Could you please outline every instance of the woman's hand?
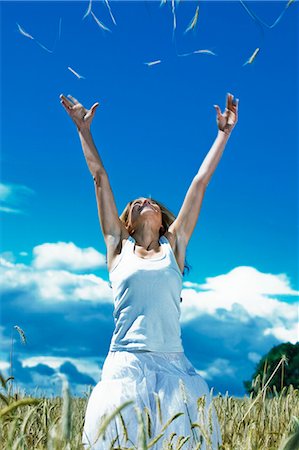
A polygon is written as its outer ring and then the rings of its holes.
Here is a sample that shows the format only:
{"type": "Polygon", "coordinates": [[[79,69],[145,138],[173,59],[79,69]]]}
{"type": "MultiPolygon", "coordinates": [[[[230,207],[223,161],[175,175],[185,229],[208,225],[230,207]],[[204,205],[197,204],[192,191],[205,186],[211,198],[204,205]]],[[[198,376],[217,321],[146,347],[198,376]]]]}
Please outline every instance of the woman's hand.
{"type": "Polygon", "coordinates": [[[96,108],[99,106],[99,103],[97,102],[88,110],[76,99],[69,94],[66,98],[62,93],[60,96],[61,101],[60,101],[63,106],[76,125],[78,130],[79,131],[83,129],[89,129],[95,113],[96,108]]]}
{"type": "Polygon", "coordinates": [[[232,94],[228,93],[226,100],[226,108],[224,113],[222,114],[220,109],[218,105],[214,105],[217,112],[217,123],[219,130],[223,131],[227,135],[229,135],[236,124],[238,120],[238,107],[239,99],[234,100],[232,94]]]}

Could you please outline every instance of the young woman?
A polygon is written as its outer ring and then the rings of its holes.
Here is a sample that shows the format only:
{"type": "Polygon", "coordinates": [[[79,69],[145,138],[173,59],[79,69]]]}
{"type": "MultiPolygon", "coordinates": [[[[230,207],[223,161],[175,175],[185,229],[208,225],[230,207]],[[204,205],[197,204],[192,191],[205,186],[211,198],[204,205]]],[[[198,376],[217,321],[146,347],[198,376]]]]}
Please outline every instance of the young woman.
{"type": "Polygon", "coordinates": [[[71,96],[60,95],[61,103],[76,125],[86,160],[94,181],[100,223],[107,249],[107,263],[114,301],[114,313],[115,326],[108,354],[104,362],[101,379],[91,393],[87,406],[82,441],[86,449],[107,450],[111,448],[141,448],[138,424],[142,420],[146,423],[148,442],[159,434],[164,424],[177,413],[183,413],[174,419],[166,429],[162,437],[150,448],[157,450],[163,449],[163,441],[172,438],[173,445],[180,436],[190,436],[187,448],[216,449],[222,443],[218,419],[210,397],[209,387],[187,358],[182,345],[180,325],[180,298],[187,246],[197,221],[206,188],[222,154],[231,133],[238,119],[238,100],[234,101],[232,94],[227,94],[225,111],[222,115],[220,108],[216,104],[218,133],[216,139],[191,183],[177,218],[158,200],[141,197],[129,202],[121,215],[118,214],[108,177],[91,135],[90,126],[99,103],[95,103],[89,110],[71,96]],[[134,402],[124,407],[110,422],[105,433],[105,439],[98,434],[102,420],[129,399],[134,402]],[[124,421],[127,432],[123,428],[124,421]],[[200,424],[194,427],[192,423],[200,424]]]}

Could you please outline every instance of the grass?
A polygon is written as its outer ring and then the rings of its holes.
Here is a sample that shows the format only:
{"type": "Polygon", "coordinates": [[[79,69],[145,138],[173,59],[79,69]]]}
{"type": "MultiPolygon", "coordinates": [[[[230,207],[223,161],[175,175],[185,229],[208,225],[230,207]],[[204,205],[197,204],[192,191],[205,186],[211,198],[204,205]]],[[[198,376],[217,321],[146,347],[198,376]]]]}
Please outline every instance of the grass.
{"type": "MultiPolygon", "coordinates": [[[[62,396],[53,398],[31,398],[19,392],[12,394],[11,389],[12,378],[5,379],[0,373],[2,388],[0,395],[0,441],[3,449],[8,450],[28,449],[67,450],[84,449],[81,445],[85,411],[90,391],[83,398],[71,397],[67,380],[63,380],[62,396]]],[[[219,450],[299,450],[299,391],[291,386],[285,387],[280,393],[265,386],[257,391],[255,396],[240,398],[219,395],[213,398],[213,403],[217,412],[221,429],[223,444],[219,450]]],[[[158,436],[152,436],[150,413],[146,408],[142,411],[134,405],[138,426],[138,450],[144,450],[150,448],[157,442],[161,443],[161,450],[178,450],[183,449],[201,450],[201,440],[190,447],[191,436],[176,436],[174,432],[168,440],[163,439],[163,434],[170,423],[183,413],[179,412],[165,423],[158,436]]],[[[136,448],[128,435],[121,411],[132,402],[127,402],[117,408],[111,416],[104,416],[99,428],[98,436],[104,435],[107,425],[118,415],[121,419],[122,428],[115,437],[114,442],[107,444],[107,450],[112,449],[136,448]],[[119,447],[118,442],[118,437],[123,435],[127,437],[128,447],[119,447]]],[[[194,423],[193,428],[199,428],[206,440],[207,450],[211,448],[209,444],[209,430],[203,428],[203,424],[194,423]]],[[[203,404],[203,397],[196,400],[199,409],[203,404]]]]}
{"type": "MultiPolygon", "coordinates": [[[[299,450],[299,390],[291,386],[283,387],[283,367],[287,361],[284,355],[265,384],[266,366],[262,378],[258,375],[252,382],[253,393],[249,397],[237,398],[228,395],[213,397],[211,389],[212,402],[206,412],[204,395],[195,400],[198,412],[198,422],[192,423],[188,408],[187,393],[181,379],[180,387],[186,411],[179,411],[163,424],[159,397],[155,392],[155,398],[161,429],[157,436],[153,436],[151,414],[147,408],[141,409],[134,405],[138,427],[138,441],[136,445],[131,441],[121,410],[134,403],[128,400],[113,411],[110,415],[104,415],[99,425],[97,439],[104,436],[110,422],[118,418],[121,426],[111,443],[107,443],[107,450],[136,450],[150,450],[156,443],[160,450],[200,450],[204,440],[207,450],[212,450],[210,437],[212,430],[211,410],[215,407],[221,429],[222,443],[218,450],[299,450]],[[164,435],[168,426],[183,414],[187,414],[192,435],[180,436],[173,432],[167,440],[164,435]],[[282,366],[281,390],[279,394],[274,386],[271,390],[269,383],[282,366]],[[120,447],[120,438],[126,441],[126,447],[120,447]]],[[[62,381],[62,396],[53,398],[37,398],[27,397],[25,393],[14,392],[13,361],[13,332],[10,358],[11,362],[10,375],[6,380],[0,372],[0,381],[2,388],[0,394],[0,450],[26,450],[30,449],[63,450],[83,450],[82,437],[86,406],[92,389],[91,385],[83,398],[71,397],[67,378],[61,375],[62,381]]],[[[14,329],[18,332],[22,344],[26,344],[26,337],[24,331],[16,325],[14,329]]]]}

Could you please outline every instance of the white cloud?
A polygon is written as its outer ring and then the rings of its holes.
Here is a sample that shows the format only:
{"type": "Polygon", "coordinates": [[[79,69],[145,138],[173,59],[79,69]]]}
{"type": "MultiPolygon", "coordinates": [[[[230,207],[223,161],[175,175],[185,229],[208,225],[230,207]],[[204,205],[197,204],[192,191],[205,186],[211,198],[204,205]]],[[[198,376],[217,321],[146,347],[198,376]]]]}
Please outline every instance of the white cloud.
{"type": "Polygon", "coordinates": [[[6,184],[2,183],[0,183],[0,199],[1,201],[5,201],[9,199],[10,196],[11,198],[12,193],[12,189],[11,185],[6,184]]]}
{"type": "MultiPolygon", "coordinates": [[[[96,383],[101,380],[102,367],[104,360],[103,358],[99,358],[99,364],[95,363],[95,358],[91,358],[77,359],[69,357],[61,357],[41,356],[37,357],[24,358],[21,362],[23,369],[33,368],[40,364],[46,365],[56,371],[55,373],[46,376],[35,371],[31,371],[32,382],[28,383],[23,383],[17,379],[16,382],[19,389],[24,390],[24,394],[29,395],[31,394],[35,396],[40,395],[44,395],[50,397],[54,395],[61,395],[62,382],[62,378],[67,378],[64,374],[60,374],[59,370],[60,366],[66,362],[72,363],[81,374],[88,374],[96,383]]],[[[70,387],[72,395],[77,395],[81,397],[86,393],[86,385],[77,385],[71,382],[70,387]]],[[[10,364],[4,360],[0,360],[0,370],[4,377],[5,378],[9,376],[9,370],[10,364]]]]}
{"type": "Polygon", "coordinates": [[[14,214],[27,214],[22,210],[15,207],[21,204],[26,203],[30,197],[36,193],[28,187],[24,185],[8,183],[0,183],[0,211],[7,213],[14,214]]]}
{"type": "Polygon", "coordinates": [[[23,214],[25,213],[21,210],[15,208],[7,207],[0,205],[0,211],[7,213],[18,214],[23,214]]]}
{"type": "Polygon", "coordinates": [[[188,282],[184,283],[184,288],[182,292],[183,302],[181,308],[181,322],[185,323],[198,317],[205,314],[212,315],[221,320],[222,317],[221,310],[226,310],[234,317],[245,323],[252,318],[258,317],[267,319],[272,325],[267,334],[271,333],[279,339],[287,337],[289,341],[295,343],[298,339],[298,335],[295,331],[295,323],[297,323],[298,315],[297,306],[271,297],[277,295],[298,296],[298,291],[293,290],[290,286],[290,282],[287,276],[283,274],[274,275],[260,272],[252,267],[242,266],[234,269],[226,274],[214,277],[207,278],[207,282],[203,284],[192,283],[188,282]]]}
{"type": "Polygon", "coordinates": [[[32,264],[32,266],[39,270],[44,269],[57,269],[80,270],[94,269],[100,267],[104,267],[106,264],[104,255],[100,253],[92,247],[82,248],[77,247],[74,243],[59,242],[57,243],[45,243],[34,247],[33,252],[34,258],[32,264]]]}
{"type": "Polygon", "coordinates": [[[7,371],[9,369],[10,365],[8,362],[1,360],[0,361],[0,369],[1,373],[3,371],[7,371]]]}
{"type": "Polygon", "coordinates": [[[52,302],[87,300],[102,303],[113,303],[112,292],[108,282],[93,274],[75,274],[65,270],[38,270],[34,267],[21,263],[15,264],[0,256],[0,274],[2,281],[2,292],[20,289],[27,290],[31,295],[32,300],[39,301],[48,301],[52,302]]]}
{"type": "Polygon", "coordinates": [[[202,284],[187,281],[183,283],[185,287],[205,291],[224,294],[231,299],[231,303],[239,299],[240,293],[244,298],[244,291],[247,295],[246,298],[251,299],[252,295],[289,295],[298,296],[299,292],[291,288],[289,278],[284,274],[278,274],[276,275],[260,272],[253,267],[247,266],[240,266],[231,270],[229,273],[213,277],[207,277],[207,282],[202,284]]]}
{"type": "Polygon", "coordinates": [[[238,296],[240,291],[246,290],[248,294],[259,294],[278,295],[282,294],[293,295],[298,295],[298,291],[291,289],[289,285],[289,278],[284,274],[272,275],[274,274],[263,273],[252,267],[248,266],[240,266],[230,271],[228,274],[212,277],[208,277],[206,283],[198,286],[202,289],[212,290],[216,292],[220,290],[223,292],[229,293],[234,298],[238,296]]]}
{"type": "Polygon", "coordinates": [[[7,261],[12,262],[10,263],[14,263],[16,258],[15,259],[15,254],[14,256],[13,252],[9,251],[4,251],[6,252],[2,252],[0,255],[3,258],[7,261]]]}
{"type": "Polygon", "coordinates": [[[226,359],[220,358],[218,358],[213,361],[213,363],[208,366],[205,370],[197,370],[195,371],[205,379],[209,380],[219,376],[227,376],[232,377],[235,375],[236,369],[232,366],[230,361],[226,359]]]}
{"type": "Polygon", "coordinates": [[[269,335],[273,335],[274,336],[279,340],[286,342],[296,343],[299,339],[299,327],[298,323],[294,323],[290,328],[286,329],[285,327],[281,326],[275,326],[272,328],[268,328],[264,330],[264,334],[265,336],[269,335]]]}
{"type": "Polygon", "coordinates": [[[258,363],[262,357],[263,356],[255,352],[249,352],[248,355],[248,360],[254,363],[258,363]]]}
{"type": "MultiPolygon", "coordinates": [[[[85,358],[80,359],[69,357],[39,356],[37,357],[31,357],[23,359],[22,362],[23,367],[27,367],[31,368],[36,366],[39,364],[43,364],[55,370],[56,370],[63,364],[68,361],[72,363],[76,368],[80,372],[87,374],[97,381],[100,380],[102,370],[99,364],[95,362],[95,358],[85,358]]],[[[103,360],[100,362],[103,363],[103,360]]]]}

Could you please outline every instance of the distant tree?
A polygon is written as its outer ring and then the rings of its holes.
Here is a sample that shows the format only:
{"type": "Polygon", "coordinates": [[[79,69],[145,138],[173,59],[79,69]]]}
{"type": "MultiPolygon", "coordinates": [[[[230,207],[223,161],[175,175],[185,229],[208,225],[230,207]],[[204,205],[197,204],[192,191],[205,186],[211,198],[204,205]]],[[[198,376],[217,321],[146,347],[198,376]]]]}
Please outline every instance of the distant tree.
{"type": "Polygon", "coordinates": [[[284,386],[288,386],[292,384],[294,388],[299,388],[299,342],[292,344],[288,342],[273,347],[260,361],[257,365],[251,380],[242,382],[248,394],[256,392],[266,384],[277,367],[283,356],[283,354],[286,358],[286,362],[281,362],[280,366],[268,386],[272,387],[275,385],[277,392],[280,392],[284,386]]]}

